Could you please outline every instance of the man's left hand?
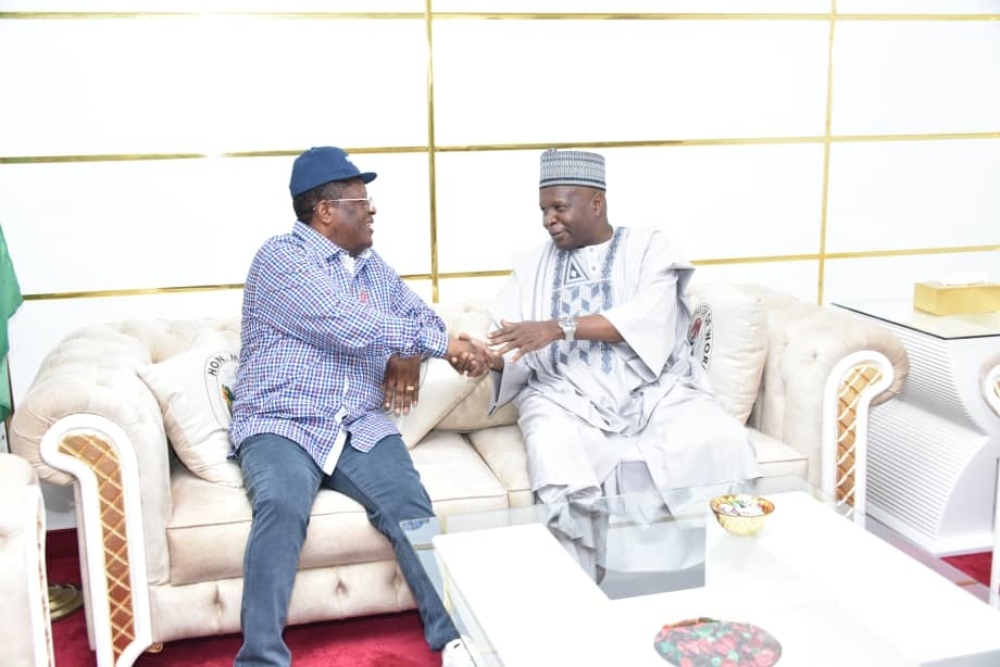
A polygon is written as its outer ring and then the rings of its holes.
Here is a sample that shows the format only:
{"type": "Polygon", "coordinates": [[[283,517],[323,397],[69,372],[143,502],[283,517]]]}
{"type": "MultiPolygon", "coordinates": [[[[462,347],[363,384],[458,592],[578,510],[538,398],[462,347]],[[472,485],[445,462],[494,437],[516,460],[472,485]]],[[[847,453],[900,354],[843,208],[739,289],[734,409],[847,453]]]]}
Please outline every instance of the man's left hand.
{"type": "Polygon", "coordinates": [[[541,349],[558,340],[562,340],[564,335],[556,320],[511,322],[506,320],[501,320],[500,327],[488,335],[490,346],[501,346],[494,349],[501,356],[512,350],[516,351],[510,361],[516,362],[525,354],[541,349]]]}
{"type": "Polygon", "coordinates": [[[384,406],[386,410],[392,410],[396,415],[407,414],[417,404],[419,395],[419,381],[421,357],[402,357],[392,354],[387,361],[382,387],[384,394],[384,406]]]}

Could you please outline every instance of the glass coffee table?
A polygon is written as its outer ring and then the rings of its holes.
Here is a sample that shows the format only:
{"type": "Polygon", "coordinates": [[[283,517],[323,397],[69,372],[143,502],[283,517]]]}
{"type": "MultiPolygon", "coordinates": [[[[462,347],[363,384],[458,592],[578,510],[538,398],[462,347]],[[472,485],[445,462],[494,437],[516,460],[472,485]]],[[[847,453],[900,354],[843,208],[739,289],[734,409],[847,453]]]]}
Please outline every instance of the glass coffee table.
{"type": "Polygon", "coordinates": [[[407,522],[402,525],[460,630],[473,641],[477,665],[512,667],[560,665],[650,666],[720,664],[790,667],[1000,665],[1000,614],[987,603],[988,590],[872,519],[856,513],[848,519],[829,498],[799,478],[766,478],[752,481],[605,498],[593,505],[533,506],[407,522]],[[727,533],[709,507],[713,498],[730,493],[755,495],[771,501],[775,508],[755,535],[727,533]]]}

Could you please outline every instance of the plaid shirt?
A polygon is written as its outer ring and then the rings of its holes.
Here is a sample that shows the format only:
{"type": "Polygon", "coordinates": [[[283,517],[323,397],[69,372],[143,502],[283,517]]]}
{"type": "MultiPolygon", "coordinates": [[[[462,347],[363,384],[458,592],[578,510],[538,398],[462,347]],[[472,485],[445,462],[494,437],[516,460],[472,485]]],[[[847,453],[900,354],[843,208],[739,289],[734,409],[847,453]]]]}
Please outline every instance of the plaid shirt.
{"type": "Polygon", "coordinates": [[[337,462],[329,455],[349,432],[352,447],[368,452],[381,438],[399,432],[383,411],[384,396],[381,385],[389,355],[445,357],[448,339],[444,323],[373,250],[357,256],[353,274],[341,262],[347,252],[305,224],[296,222],[291,232],[268,239],[255,256],[244,287],[240,359],[230,431],[233,452],[249,436],[269,432],[298,442],[329,475],[337,462]]]}

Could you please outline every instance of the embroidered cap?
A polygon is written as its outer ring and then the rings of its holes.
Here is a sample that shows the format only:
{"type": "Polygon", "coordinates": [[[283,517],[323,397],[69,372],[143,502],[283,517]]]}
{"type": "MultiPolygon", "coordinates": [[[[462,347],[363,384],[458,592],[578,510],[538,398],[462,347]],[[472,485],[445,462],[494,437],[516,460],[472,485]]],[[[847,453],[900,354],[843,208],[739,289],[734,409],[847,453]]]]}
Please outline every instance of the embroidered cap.
{"type": "Polygon", "coordinates": [[[605,175],[605,159],[601,154],[576,150],[561,150],[551,149],[542,153],[540,160],[540,188],[564,185],[594,188],[602,191],[606,190],[605,175]]]}
{"type": "Polygon", "coordinates": [[[290,182],[290,190],[292,197],[330,182],[348,180],[354,178],[359,178],[367,184],[376,178],[376,174],[372,172],[362,173],[354,164],[344,150],[336,147],[313,147],[296,158],[294,162],[290,182]]]}

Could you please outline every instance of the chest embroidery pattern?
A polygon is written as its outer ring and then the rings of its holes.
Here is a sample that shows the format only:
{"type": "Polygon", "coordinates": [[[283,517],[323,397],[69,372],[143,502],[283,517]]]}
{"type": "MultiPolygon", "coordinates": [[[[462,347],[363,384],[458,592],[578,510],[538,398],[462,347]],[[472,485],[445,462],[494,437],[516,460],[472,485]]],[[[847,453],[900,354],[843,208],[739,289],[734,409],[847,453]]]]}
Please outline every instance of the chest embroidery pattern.
{"type": "MultiPolygon", "coordinates": [[[[616,228],[598,271],[594,272],[584,259],[584,251],[558,251],[553,278],[551,312],[552,317],[572,316],[576,317],[601,312],[613,306],[611,274],[623,234],[623,228],[616,228]]],[[[581,361],[588,366],[599,361],[601,370],[606,374],[611,373],[613,356],[611,345],[605,342],[576,340],[571,342],[557,341],[549,345],[550,361],[554,366],[565,365],[572,359],[581,361]]]]}

